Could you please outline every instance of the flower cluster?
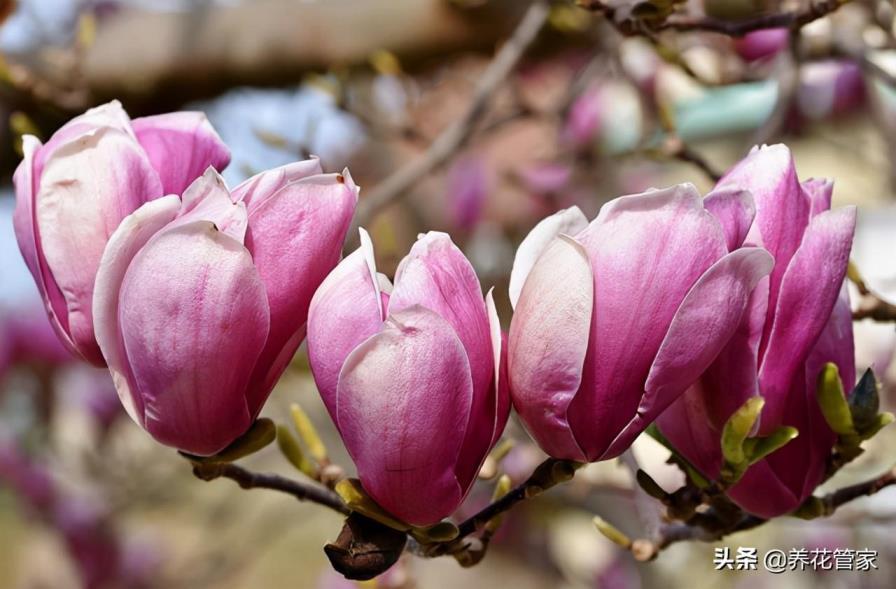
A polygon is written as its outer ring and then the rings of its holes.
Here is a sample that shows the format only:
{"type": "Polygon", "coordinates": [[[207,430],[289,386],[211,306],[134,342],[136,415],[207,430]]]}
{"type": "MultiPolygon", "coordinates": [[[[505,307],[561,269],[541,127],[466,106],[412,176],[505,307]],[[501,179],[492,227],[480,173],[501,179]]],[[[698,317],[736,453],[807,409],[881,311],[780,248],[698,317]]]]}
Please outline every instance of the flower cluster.
{"type": "Polygon", "coordinates": [[[261,173],[229,191],[217,172],[230,161],[227,149],[201,113],[175,113],[131,121],[117,102],[93,109],[64,125],[45,146],[32,137],[25,137],[25,157],[15,174],[17,206],[14,222],[18,244],[43,297],[48,316],[64,344],[90,362],[110,367],[121,400],[131,417],[159,441],[193,454],[208,455],[220,451],[248,429],[303,339],[310,300],[320,282],[337,263],[359,193],[348,174],[323,174],[315,158],[261,173]]]}
{"type": "Polygon", "coordinates": [[[535,440],[551,457],[580,463],[619,456],[652,423],[692,470],[713,481],[725,477],[732,467],[722,438],[731,418],[757,398],[765,407],[743,436],[768,437],[784,427],[799,430],[799,438],[743,466],[724,491],[744,510],[766,518],[797,509],[821,481],[836,437],[816,398],[817,377],[833,363],[841,391],[853,389],[855,370],[849,306],[844,281],[855,223],[854,208],[831,209],[831,183],[798,180],[790,151],[781,145],[758,148],[730,171],[704,199],[690,183],[613,199],[590,222],[578,208],[565,209],[541,221],[519,245],[508,291],[514,312],[508,333],[503,335],[491,289],[485,296],[471,264],[445,233],[422,234],[399,266],[393,282],[377,271],[371,240],[362,229],[360,248],[339,261],[359,193],[348,172],[324,174],[316,158],[266,171],[229,190],[219,175],[230,153],[201,114],[184,112],[133,120],[114,102],[71,120],[44,145],[26,137],[24,159],[16,174],[16,236],[60,339],[73,353],[110,370],[129,416],[160,442],[197,456],[219,453],[248,430],[306,334],[311,369],[324,403],[356,465],[365,492],[396,519],[421,527],[453,514],[468,493],[486,457],[501,436],[512,405],[535,440]]]}

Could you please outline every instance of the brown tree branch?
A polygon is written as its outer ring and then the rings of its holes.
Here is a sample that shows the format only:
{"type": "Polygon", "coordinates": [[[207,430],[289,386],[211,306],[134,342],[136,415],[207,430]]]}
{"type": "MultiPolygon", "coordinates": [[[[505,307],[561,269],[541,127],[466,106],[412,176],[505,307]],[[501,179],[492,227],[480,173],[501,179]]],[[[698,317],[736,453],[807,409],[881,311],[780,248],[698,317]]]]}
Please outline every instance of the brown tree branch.
{"type": "Polygon", "coordinates": [[[255,473],[229,462],[193,462],[193,472],[195,476],[205,481],[209,481],[219,478],[225,478],[233,480],[243,489],[261,488],[279,491],[288,494],[301,501],[308,501],[322,505],[346,516],[352,513],[338,495],[326,488],[290,479],[276,474],[262,473],[255,473]]]}
{"type": "MultiPolygon", "coordinates": [[[[663,525],[656,534],[649,538],[641,538],[631,541],[628,547],[637,560],[644,561],[653,559],[663,550],[673,544],[684,541],[715,542],[735,533],[755,528],[767,523],[769,520],[741,512],[730,525],[722,529],[714,529],[688,522],[674,522],[663,525]]],[[[896,484],[896,467],[878,476],[869,480],[839,489],[821,497],[811,497],[806,501],[816,506],[818,516],[828,516],[834,514],[837,509],[854,500],[866,496],[870,496],[888,487],[896,484]]],[[[711,519],[716,515],[714,506],[699,514],[701,520],[711,519]]]]}
{"type": "Polygon", "coordinates": [[[853,312],[853,320],[869,319],[879,322],[896,322],[896,305],[892,304],[869,291],[863,295],[863,299],[858,309],[853,312]]]}
{"type": "Polygon", "coordinates": [[[833,513],[840,507],[845,504],[859,498],[872,495],[889,486],[896,484],[896,468],[894,468],[873,479],[842,488],[828,494],[819,498],[827,513],[833,513]]]}
{"type": "Polygon", "coordinates": [[[656,149],[645,149],[646,154],[669,159],[669,158],[693,165],[697,168],[709,179],[714,183],[719,181],[722,177],[723,173],[715,168],[705,157],[686,143],[677,135],[673,133],[669,135],[660,147],[656,149]]]}
{"type": "Polygon", "coordinates": [[[711,17],[697,17],[674,14],[663,20],[657,21],[638,20],[628,17],[616,18],[619,8],[605,4],[605,0],[580,0],[580,5],[590,10],[604,14],[624,35],[640,35],[645,31],[675,30],[685,32],[713,32],[735,37],[740,37],[757,30],[772,28],[788,28],[797,29],[832,13],[851,0],[823,0],[810,4],[805,8],[800,10],[773,14],[766,14],[743,20],[735,21],[724,20],[711,17]]]}
{"type": "Polygon", "coordinates": [[[467,560],[473,564],[482,558],[487,544],[470,543],[470,537],[484,530],[489,522],[498,516],[508,511],[517,504],[535,496],[556,485],[571,479],[581,464],[572,461],[548,458],[538,466],[530,477],[524,482],[496,501],[491,503],[474,515],[459,524],[457,538],[449,542],[444,542],[431,545],[423,550],[424,555],[431,557],[468,552],[472,549],[476,554],[467,560]]]}
{"type": "Polygon", "coordinates": [[[463,116],[447,128],[438,136],[425,153],[383,180],[360,202],[349,239],[354,239],[357,227],[365,225],[384,208],[399,199],[420,179],[443,164],[459,149],[465,144],[476,124],[486,111],[492,96],[518,63],[545,23],[549,14],[549,8],[546,2],[539,0],[532,4],[523,17],[512,36],[500,49],[476,85],[472,99],[463,116]]]}

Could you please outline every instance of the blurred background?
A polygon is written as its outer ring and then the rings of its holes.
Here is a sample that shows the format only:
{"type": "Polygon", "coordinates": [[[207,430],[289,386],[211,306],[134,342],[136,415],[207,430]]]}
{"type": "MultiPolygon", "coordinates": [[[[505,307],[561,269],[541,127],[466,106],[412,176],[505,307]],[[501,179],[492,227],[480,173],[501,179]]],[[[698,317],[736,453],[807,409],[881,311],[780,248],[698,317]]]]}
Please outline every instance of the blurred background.
{"type": "MultiPolygon", "coordinates": [[[[859,204],[859,225],[852,257],[874,293],[896,302],[896,47],[893,5],[885,0],[857,0],[791,34],[777,29],[735,40],[719,34],[673,32],[624,38],[610,19],[569,2],[554,2],[539,33],[508,64],[496,63],[495,53],[512,36],[530,2],[516,0],[0,0],[0,588],[354,588],[331,571],[321,547],[339,534],[340,518],[327,510],[266,491],[245,492],[229,481],[199,482],[178,453],[156,444],[125,417],[107,374],[72,360],[56,340],[12,235],[12,173],[18,164],[24,132],[46,139],[68,118],[111,99],[120,99],[132,117],[180,109],[203,110],[234,154],[224,178],[232,186],[258,171],[316,154],[328,172],[348,166],[362,190],[358,221],[372,232],[381,271],[390,274],[421,230],[447,230],[475,265],[484,289],[494,286],[500,317],[509,320],[508,277],[516,245],[539,219],[560,208],[578,204],[590,218],[610,198],[688,180],[704,192],[755,143],[786,142],[794,151],[800,176],[835,178],[834,205],[859,204]]],[[[573,481],[511,512],[483,563],[465,570],[453,560],[406,557],[372,588],[695,587],[891,587],[896,565],[896,490],[852,503],[829,519],[805,522],[787,517],[718,545],[766,548],[866,548],[879,550],[878,571],[773,575],[760,571],[713,571],[713,545],[678,543],[650,563],[638,563],[596,532],[590,520],[597,513],[636,537],[641,527],[629,470],[614,461],[586,467],[573,481]]],[[[299,402],[320,428],[337,463],[352,468],[315,389],[301,349],[262,413],[280,423],[288,419],[289,403],[299,402]]],[[[882,381],[883,410],[896,408],[893,323],[856,322],[858,370],[873,366],[882,381]]],[[[755,0],[690,0],[675,7],[686,14],[732,19],[804,8],[806,3],[755,0]]],[[[890,427],[828,486],[839,487],[891,468],[896,429],[890,427]]],[[[501,465],[515,482],[523,481],[542,457],[513,418],[505,437],[517,441],[501,465]]],[[[660,446],[643,435],[634,448],[641,465],[669,491],[683,481],[660,446]]],[[[273,445],[245,461],[251,469],[298,476],[273,445]]],[[[488,502],[491,485],[475,488],[460,517],[488,502]]],[[[617,14],[635,14],[649,2],[616,2],[617,14]]]]}

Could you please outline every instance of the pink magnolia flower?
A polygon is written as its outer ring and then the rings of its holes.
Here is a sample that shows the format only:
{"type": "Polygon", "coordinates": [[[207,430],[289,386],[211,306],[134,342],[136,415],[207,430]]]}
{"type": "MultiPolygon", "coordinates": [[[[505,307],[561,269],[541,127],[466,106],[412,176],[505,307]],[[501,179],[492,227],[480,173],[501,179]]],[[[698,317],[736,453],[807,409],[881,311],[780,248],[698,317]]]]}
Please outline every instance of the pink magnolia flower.
{"type": "Polygon", "coordinates": [[[593,83],[583,93],[574,100],[570,107],[568,116],[561,131],[561,140],[577,148],[590,147],[595,141],[608,110],[607,98],[601,84],[593,83]]]}
{"type": "Polygon", "coordinates": [[[99,589],[103,587],[136,587],[147,579],[145,575],[141,578],[134,575],[135,571],[127,570],[122,559],[122,540],[115,532],[108,512],[97,501],[73,494],[54,480],[51,469],[27,455],[16,441],[0,435],[0,488],[9,487],[18,497],[24,506],[58,532],[70,557],[77,567],[83,586],[87,589],[99,589]]]}
{"type": "Polygon", "coordinates": [[[704,203],[693,185],[685,184],[616,199],[605,205],[591,224],[577,208],[566,209],[540,222],[520,245],[511,274],[510,297],[515,309],[508,340],[508,369],[512,400],[530,433],[548,454],[560,458],[584,461],[604,460],[620,455],[647,426],[698,378],[737,329],[754,285],[771,270],[772,259],[764,249],[741,246],[754,211],[749,195],[739,192],[720,194],[704,203]]]}
{"type": "Polygon", "coordinates": [[[218,174],[211,168],[179,197],[171,195],[147,203],[125,218],[110,239],[98,270],[93,305],[97,340],[115,381],[116,388],[130,416],[160,442],[194,454],[209,455],[221,450],[248,429],[304,337],[309,302],[316,288],[339,260],[342,245],[359,193],[348,174],[322,174],[316,158],[258,174],[229,192],[218,174]]]}
{"type": "Polygon", "coordinates": [[[14,364],[31,362],[51,366],[55,366],[74,361],[72,357],[59,341],[49,322],[41,304],[35,293],[35,300],[23,301],[19,304],[6,307],[0,306],[0,375],[4,374],[6,369],[14,364]]]}
{"type": "Polygon", "coordinates": [[[571,166],[563,163],[547,162],[537,162],[520,170],[519,175],[524,187],[534,195],[555,195],[564,191],[569,188],[573,171],[571,166]]]}
{"type": "Polygon", "coordinates": [[[766,59],[775,55],[788,46],[790,31],[786,28],[769,28],[754,31],[733,40],[734,49],[744,60],[751,61],[766,59]]]}
{"type": "Polygon", "coordinates": [[[222,170],[230,160],[229,152],[201,112],[181,112],[130,120],[117,101],[90,110],[70,121],[55,133],[45,145],[32,136],[23,137],[24,158],[14,175],[17,202],[14,224],[19,247],[41,293],[52,324],[66,347],[93,364],[102,365],[103,359],[94,336],[92,302],[95,276],[107,241],[122,219],[145,203],[171,193],[179,194],[210,165],[222,170]]]}
{"type": "Polygon", "coordinates": [[[823,364],[833,362],[838,366],[844,390],[850,390],[855,380],[851,315],[844,281],[855,224],[854,206],[831,210],[832,183],[813,179],[799,183],[790,151],[784,145],[756,148],[721,180],[714,194],[749,189],[756,202],[756,216],[748,231],[746,240],[762,245],[775,257],[774,271],[755,289],[737,332],[697,383],[657,420],[662,433],[684,457],[708,477],[717,479],[722,462],[719,433],[730,415],[750,397],[761,394],[765,401],[757,433],[764,436],[784,424],[799,429],[798,437],[750,468],[728,494],[744,509],[759,516],[772,517],[795,509],[820,483],[835,437],[823,418],[816,399],[816,381],[823,364]]]}
{"type": "Polygon", "coordinates": [[[481,218],[490,188],[490,175],[486,160],[480,155],[471,154],[456,160],[449,170],[447,176],[448,193],[446,201],[449,205],[449,215],[455,228],[468,231],[475,229],[481,218]]]}
{"type": "Polygon", "coordinates": [[[800,114],[810,120],[819,120],[846,113],[863,104],[866,95],[864,78],[862,69],[855,61],[831,59],[807,64],[800,71],[800,79],[796,97],[796,105],[800,114]]]}
{"type": "Polygon", "coordinates": [[[465,498],[486,455],[500,437],[509,414],[509,398],[500,373],[501,331],[490,291],[483,301],[480,284],[470,263],[446,234],[431,232],[421,236],[396,271],[394,290],[386,278],[376,272],[372,245],[365,231],[361,232],[362,246],[342,261],[316,292],[309,311],[308,350],[312,371],[322,397],[358,469],[362,485],[375,501],[398,518],[416,525],[431,524],[452,513],[465,498]]]}

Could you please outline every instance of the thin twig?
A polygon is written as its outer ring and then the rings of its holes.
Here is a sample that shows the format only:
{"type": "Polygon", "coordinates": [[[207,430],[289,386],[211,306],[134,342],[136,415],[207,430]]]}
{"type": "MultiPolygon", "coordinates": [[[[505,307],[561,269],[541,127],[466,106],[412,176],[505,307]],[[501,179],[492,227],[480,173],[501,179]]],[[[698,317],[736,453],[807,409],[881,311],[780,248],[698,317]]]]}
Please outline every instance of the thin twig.
{"type": "Polygon", "coordinates": [[[617,8],[606,4],[604,0],[581,0],[580,5],[590,10],[604,14],[624,35],[639,35],[646,31],[657,31],[669,29],[686,32],[694,31],[719,33],[734,37],[740,37],[754,31],[770,28],[786,28],[797,29],[832,13],[851,0],[825,0],[810,4],[801,10],[761,15],[753,18],[737,21],[722,20],[711,17],[701,17],[672,15],[661,21],[649,21],[626,17],[616,20],[617,8]]]}
{"type": "Polygon", "coordinates": [[[896,322],[896,305],[884,300],[876,295],[870,292],[863,295],[863,301],[858,308],[852,314],[854,320],[870,319],[879,322],[896,322]]]}
{"type": "MultiPolygon", "coordinates": [[[[732,526],[722,530],[708,530],[702,527],[679,522],[668,523],[662,526],[657,534],[651,538],[640,538],[632,541],[629,547],[636,559],[643,561],[654,559],[662,550],[673,544],[684,541],[693,541],[714,542],[732,534],[761,526],[770,520],[744,513],[732,526]]],[[[885,473],[869,480],[839,489],[821,497],[810,497],[807,502],[814,502],[820,506],[819,516],[827,516],[833,514],[840,507],[856,499],[874,494],[888,487],[896,484],[896,467],[885,473]]]]}
{"type": "Polygon", "coordinates": [[[702,155],[686,144],[682,143],[681,149],[676,152],[675,156],[681,161],[689,163],[695,166],[703,172],[708,178],[714,182],[718,182],[722,177],[722,173],[714,168],[702,155]]]}
{"type": "MultiPolygon", "coordinates": [[[[401,168],[378,184],[359,205],[354,227],[365,225],[384,208],[404,195],[415,183],[447,161],[464,144],[489,105],[491,97],[517,64],[546,22],[549,12],[547,2],[537,1],[530,6],[510,39],[503,45],[477,83],[472,99],[463,116],[442,132],[423,155],[401,168]]],[[[356,235],[355,230],[348,235],[356,235]]]]}
{"type": "Polygon", "coordinates": [[[279,491],[290,495],[301,501],[308,501],[322,505],[344,515],[352,513],[337,494],[325,488],[290,479],[276,474],[266,473],[255,473],[232,463],[216,463],[194,463],[193,469],[194,475],[203,480],[210,481],[219,478],[227,478],[233,480],[243,489],[261,488],[279,491]]]}
{"type": "Polygon", "coordinates": [[[673,523],[667,524],[662,527],[656,540],[637,539],[632,542],[631,550],[636,559],[640,561],[647,561],[653,559],[663,550],[673,544],[685,541],[692,541],[715,542],[731,534],[752,529],[766,523],[767,520],[751,515],[745,515],[733,528],[721,533],[709,532],[703,528],[680,523],[673,523]]]}
{"type": "Polygon", "coordinates": [[[874,77],[880,80],[890,87],[896,87],[896,76],[889,70],[882,66],[869,55],[865,50],[857,55],[852,52],[848,54],[851,58],[857,60],[865,72],[874,77]]]}
{"type": "Polygon", "coordinates": [[[653,154],[660,157],[676,159],[682,162],[692,164],[701,171],[714,183],[719,181],[723,174],[712,166],[704,156],[695,150],[682,140],[678,135],[673,133],[666,138],[661,147],[655,150],[644,150],[649,154],[653,154]]]}
{"type": "Polygon", "coordinates": [[[539,465],[528,479],[499,499],[493,502],[475,514],[458,525],[458,535],[456,539],[449,542],[435,544],[429,547],[426,556],[440,556],[446,554],[453,554],[470,548],[469,537],[485,529],[488,523],[498,516],[508,511],[517,504],[535,496],[556,485],[572,478],[575,471],[581,464],[572,461],[548,458],[539,465]]]}
{"type": "Polygon", "coordinates": [[[828,494],[820,498],[820,500],[825,509],[825,513],[832,513],[837,510],[840,506],[859,498],[872,495],[889,486],[896,484],[896,467],[873,479],[842,488],[828,494]]]}
{"type": "Polygon", "coordinates": [[[479,531],[490,521],[495,517],[507,511],[519,502],[537,495],[559,483],[564,482],[572,478],[574,471],[582,464],[560,459],[548,458],[540,464],[529,478],[510,492],[461,523],[458,527],[460,537],[479,531]]]}

